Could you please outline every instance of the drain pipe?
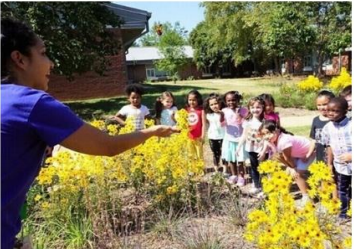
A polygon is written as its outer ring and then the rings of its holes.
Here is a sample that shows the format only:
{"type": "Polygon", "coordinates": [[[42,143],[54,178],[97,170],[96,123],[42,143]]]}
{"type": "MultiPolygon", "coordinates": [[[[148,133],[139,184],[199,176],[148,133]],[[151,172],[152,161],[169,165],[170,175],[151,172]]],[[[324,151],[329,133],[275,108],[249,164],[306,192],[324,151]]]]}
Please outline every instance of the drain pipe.
{"type": "Polygon", "coordinates": [[[146,25],[145,31],[142,33],[136,38],[134,38],[128,41],[123,44],[125,50],[125,54],[129,53],[128,52],[129,45],[139,38],[140,37],[144,35],[150,31],[149,28],[149,19],[151,18],[151,14],[150,12],[148,16],[147,17],[146,22],[145,26],[146,25]]]}

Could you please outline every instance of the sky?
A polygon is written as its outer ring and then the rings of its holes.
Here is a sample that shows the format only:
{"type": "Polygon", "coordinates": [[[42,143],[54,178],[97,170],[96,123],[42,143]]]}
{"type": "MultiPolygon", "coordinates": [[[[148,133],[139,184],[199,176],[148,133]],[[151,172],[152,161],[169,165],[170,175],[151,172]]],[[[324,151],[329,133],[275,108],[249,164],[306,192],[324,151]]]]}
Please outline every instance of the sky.
{"type": "Polygon", "coordinates": [[[200,1],[159,1],[161,2],[153,1],[115,1],[112,3],[115,3],[126,6],[143,10],[152,13],[149,23],[151,28],[155,22],[164,23],[169,22],[173,25],[178,21],[183,28],[190,32],[195,28],[198,23],[204,20],[204,8],[199,6],[200,1]]]}

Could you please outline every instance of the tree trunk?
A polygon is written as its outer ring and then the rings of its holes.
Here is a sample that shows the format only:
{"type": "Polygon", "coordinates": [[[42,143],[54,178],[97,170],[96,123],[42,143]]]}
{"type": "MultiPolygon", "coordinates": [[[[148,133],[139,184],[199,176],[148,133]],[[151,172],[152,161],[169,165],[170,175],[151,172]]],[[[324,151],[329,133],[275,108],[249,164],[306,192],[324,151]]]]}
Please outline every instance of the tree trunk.
{"type": "Polygon", "coordinates": [[[280,57],[276,56],[272,59],[274,59],[275,69],[274,68],[274,73],[277,75],[281,75],[281,67],[280,63],[279,58],[280,57]]]}
{"type": "Polygon", "coordinates": [[[322,77],[324,75],[322,67],[324,54],[322,51],[319,51],[318,56],[318,62],[317,75],[315,76],[319,77],[322,77]]]}

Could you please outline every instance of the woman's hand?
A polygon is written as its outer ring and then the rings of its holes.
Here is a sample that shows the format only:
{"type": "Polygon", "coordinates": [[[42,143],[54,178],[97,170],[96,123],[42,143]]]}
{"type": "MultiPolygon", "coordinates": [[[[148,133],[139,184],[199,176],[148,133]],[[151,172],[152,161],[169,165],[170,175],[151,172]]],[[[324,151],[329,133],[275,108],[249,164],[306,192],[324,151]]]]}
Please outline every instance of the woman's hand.
{"type": "Polygon", "coordinates": [[[181,131],[181,130],[174,126],[173,127],[164,125],[155,125],[157,126],[153,126],[147,129],[149,131],[155,136],[162,137],[167,137],[171,135],[172,134],[176,133],[180,133],[181,131]]]}
{"type": "Polygon", "coordinates": [[[348,163],[352,162],[352,156],[351,152],[347,152],[349,153],[344,153],[337,158],[343,163],[348,163]]]}

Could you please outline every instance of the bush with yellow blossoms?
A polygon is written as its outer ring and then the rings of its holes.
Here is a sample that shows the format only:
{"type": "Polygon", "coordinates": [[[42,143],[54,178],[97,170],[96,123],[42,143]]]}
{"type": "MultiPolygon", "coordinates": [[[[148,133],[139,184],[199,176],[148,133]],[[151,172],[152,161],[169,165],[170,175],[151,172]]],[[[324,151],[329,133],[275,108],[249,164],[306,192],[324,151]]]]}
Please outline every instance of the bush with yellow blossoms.
{"type": "Polygon", "coordinates": [[[339,92],[347,86],[350,85],[352,85],[352,79],[351,75],[347,72],[346,68],[342,67],[341,71],[339,76],[332,78],[331,83],[330,81],[329,87],[335,91],[335,92],[339,92]]]}
{"type": "Polygon", "coordinates": [[[294,198],[289,192],[293,179],[282,169],[282,165],[276,161],[269,160],[262,163],[259,168],[260,173],[266,174],[262,181],[263,186],[263,190],[267,197],[264,208],[251,211],[248,216],[249,219],[244,236],[246,240],[254,243],[259,248],[287,249],[304,248],[327,248],[325,245],[331,244],[332,248],[351,248],[351,237],[343,238],[340,229],[335,223],[335,218],[339,211],[340,205],[340,201],[330,198],[335,186],[331,175],[329,167],[322,163],[314,163],[309,168],[311,175],[308,180],[310,188],[309,194],[312,198],[316,197],[319,201],[315,206],[312,202],[308,202],[304,207],[296,207],[294,198]]]}
{"type": "Polygon", "coordinates": [[[322,88],[323,87],[323,83],[316,77],[312,75],[309,75],[305,80],[301,81],[297,84],[297,88],[302,92],[316,92],[322,88]]]}
{"type": "MultiPolygon", "coordinates": [[[[46,161],[47,166],[42,169],[37,179],[36,190],[41,189],[40,193],[37,192],[34,196],[35,207],[31,209],[36,213],[35,217],[41,219],[44,224],[49,223],[51,219],[59,220],[64,224],[71,223],[70,219],[76,219],[84,217],[89,220],[96,234],[109,227],[118,227],[122,225],[122,220],[123,200],[127,193],[134,193],[134,199],[130,194],[125,202],[129,201],[134,205],[143,204],[138,197],[145,196],[145,204],[151,208],[156,207],[168,210],[172,207],[177,209],[188,202],[192,202],[195,195],[194,187],[204,173],[204,162],[190,155],[185,145],[188,138],[187,112],[181,109],[176,116],[178,126],[181,130],[179,134],[174,134],[167,138],[152,137],[139,146],[113,157],[95,156],[82,154],[67,150],[60,151],[46,161]]],[[[104,121],[94,120],[91,124],[113,135],[128,133],[134,130],[132,120],[127,120],[125,126],[119,129],[114,125],[106,126],[104,121]]],[[[153,121],[145,121],[146,128],[153,125],[153,121]]],[[[125,221],[134,223],[134,216],[125,221]]]]}

